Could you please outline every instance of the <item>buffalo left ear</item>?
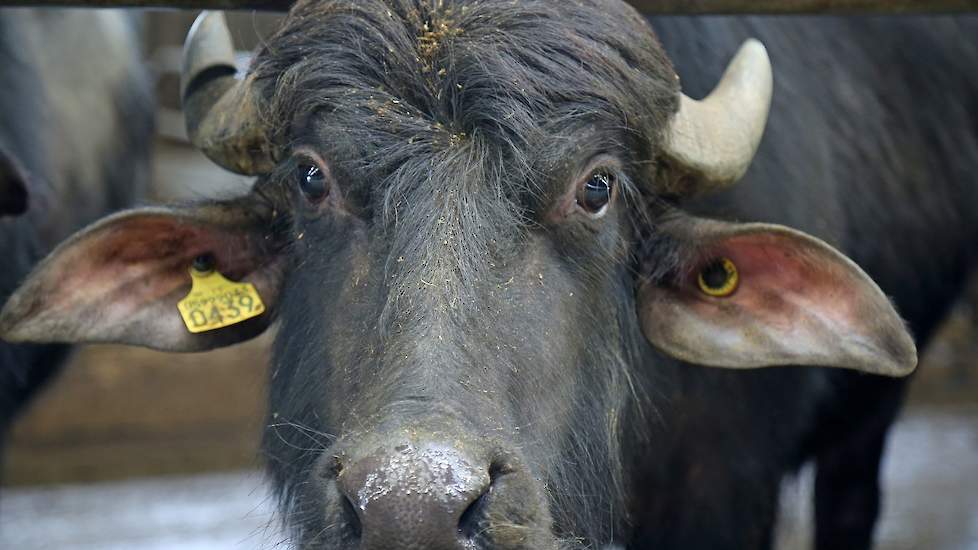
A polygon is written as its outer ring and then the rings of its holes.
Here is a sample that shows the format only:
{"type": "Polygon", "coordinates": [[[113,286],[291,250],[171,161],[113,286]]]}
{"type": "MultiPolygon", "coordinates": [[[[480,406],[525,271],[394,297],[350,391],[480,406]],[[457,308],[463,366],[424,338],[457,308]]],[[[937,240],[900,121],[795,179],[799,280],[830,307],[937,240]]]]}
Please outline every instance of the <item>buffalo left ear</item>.
{"type": "Polygon", "coordinates": [[[903,376],[913,371],[917,362],[916,347],[901,318],[876,284],[850,259],[815,237],[781,226],[762,224],[734,224],[685,217],[673,220],[660,227],[680,248],[694,250],[671,278],[643,283],[638,292],[638,307],[643,332],[652,344],[669,355],[691,363],[728,368],[751,368],[785,365],[810,365],[849,368],[880,375],[903,376]]]}
{"type": "Polygon", "coordinates": [[[274,234],[275,221],[270,207],[250,196],[245,198],[184,208],[148,208],[131,210],[105,218],[67,240],[38,265],[0,311],[0,338],[17,342],[118,343],[143,346],[166,351],[201,351],[233,344],[256,336],[265,330],[274,317],[283,274],[284,259],[274,234]],[[186,322],[178,306],[196,285],[192,280],[207,278],[197,295],[186,322]],[[196,262],[207,265],[192,277],[191,268],[196,262]]]}

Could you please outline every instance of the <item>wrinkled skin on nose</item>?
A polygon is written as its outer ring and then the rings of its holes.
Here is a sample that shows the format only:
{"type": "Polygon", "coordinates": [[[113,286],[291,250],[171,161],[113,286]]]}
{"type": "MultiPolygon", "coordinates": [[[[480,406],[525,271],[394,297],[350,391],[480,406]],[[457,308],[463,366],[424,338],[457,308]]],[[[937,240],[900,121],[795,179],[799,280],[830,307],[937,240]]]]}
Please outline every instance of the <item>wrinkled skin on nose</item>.
{"type": "Polygon", "coordinates": [[[465,548],[465,535],[460,527],[460,520],[467,509],[490,488],[489,466],[477,466],[473,459],[451,445],[434,443],[404,443],[392,446],[382,446],[350,466],[342,469],[337,478],[340,490],[352,503],[361,524],[362,535],[361,548],[387,548],[394,541],[398,541],[398,547],[408,549],[465,548]]]}

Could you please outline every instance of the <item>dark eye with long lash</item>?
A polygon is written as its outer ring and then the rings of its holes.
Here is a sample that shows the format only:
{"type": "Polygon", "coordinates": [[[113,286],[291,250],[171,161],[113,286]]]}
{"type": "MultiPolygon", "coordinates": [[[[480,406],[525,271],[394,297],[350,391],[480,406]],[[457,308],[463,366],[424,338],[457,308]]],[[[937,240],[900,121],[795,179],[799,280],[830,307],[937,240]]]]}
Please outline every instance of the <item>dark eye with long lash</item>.
{"type": "Polygon", "coordinates": [[[309,161],[299,161],[297,166],[295,175],[300,190],[309,202],[319,202],[325,198],[329,193],[329,185],[325,175],[319,166],[309,161]]]}
{"type": "Polygon", "coordinates": [[[613,196],[616,179],[612,174],[605,172],[595,172],[583,183],[577,193],[577,204],[583,211],[593,217],[598,217],[604,214],[607,210],[613,196]]]}

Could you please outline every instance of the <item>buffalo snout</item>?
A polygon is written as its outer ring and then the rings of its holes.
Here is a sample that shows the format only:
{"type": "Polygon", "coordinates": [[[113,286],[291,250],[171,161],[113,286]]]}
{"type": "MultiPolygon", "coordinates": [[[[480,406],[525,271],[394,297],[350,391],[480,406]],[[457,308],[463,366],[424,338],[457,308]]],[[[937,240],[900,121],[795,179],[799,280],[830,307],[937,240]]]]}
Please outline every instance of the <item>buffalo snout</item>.
{"type": "Polygon", "coordinates": [[[513,459],[458,440],[420,440],[415,433],[412,437],[386,438],[386,442],[336,449],[322,462],[323,476],[328,486],[326,507],[334,527],[345,534],[345,542],[359,549],[498,550],[553,547],[548,513],[536,480],[513,459]]]}

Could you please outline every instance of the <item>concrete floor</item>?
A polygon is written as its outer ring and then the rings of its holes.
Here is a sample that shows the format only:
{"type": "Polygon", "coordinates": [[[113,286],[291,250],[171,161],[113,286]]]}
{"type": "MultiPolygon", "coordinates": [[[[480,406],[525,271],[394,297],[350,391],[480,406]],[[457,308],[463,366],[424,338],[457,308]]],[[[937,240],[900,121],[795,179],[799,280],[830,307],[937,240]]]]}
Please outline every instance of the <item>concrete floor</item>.
{"type": "MultiPolygon", "coordinates": [[[[281,547],[282,537],[273,518],[273,504],[257,472],[147,479],[89,485],[7,489],[0,500],[0,548],[77,550],[262,549],[281,547]]],[[[919,406],[910,409],[891,434],[884,475],[886,505],[878,536],[879,550],[978,550],[978,406],[941,407],[919,406]]],[[[783,520],[779,530],[779,550],[800,550],[811,546],[811,471],[805,471],[783,491],[783,520]]]]}
{"type": "Polygon", "coordinates": [[[166,550],[170,549],[203,550],[274,548],[279,541],[278,531],[272,517],[272,506],[259,474],[254,472],[159,478],[97,484],[6,490],[0,500],[0,548],[46,550],[166,550]]]}

